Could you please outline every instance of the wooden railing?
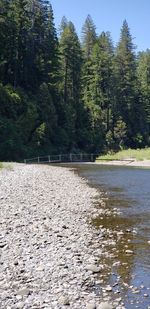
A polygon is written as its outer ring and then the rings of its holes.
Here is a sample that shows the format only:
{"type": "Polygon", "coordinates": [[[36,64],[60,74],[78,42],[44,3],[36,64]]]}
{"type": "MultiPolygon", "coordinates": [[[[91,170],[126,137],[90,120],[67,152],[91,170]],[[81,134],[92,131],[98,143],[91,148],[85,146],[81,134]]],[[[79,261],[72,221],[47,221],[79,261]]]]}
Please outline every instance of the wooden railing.
{"type": "Polygon", "coordinates": [[[36,157],[27,159],[24,159],[24,163],[28,164],[33,163],[39,164],[48,163],[58,163],[75,162],[92,162],[94,161],[96,156],[93,154],[85,154],[81,153],[79,154],[75,154],[69,153],[71,154],[65,154],[53,155],[49,155],[40,157],[36,157]]]}

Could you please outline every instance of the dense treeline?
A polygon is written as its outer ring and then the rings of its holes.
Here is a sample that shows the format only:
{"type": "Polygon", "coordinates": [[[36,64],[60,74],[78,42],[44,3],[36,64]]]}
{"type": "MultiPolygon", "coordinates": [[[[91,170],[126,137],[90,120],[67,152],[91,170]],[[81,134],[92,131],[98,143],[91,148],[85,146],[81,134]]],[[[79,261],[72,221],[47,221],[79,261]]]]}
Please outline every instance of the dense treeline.
{"type": "Polygon", "coordinates": [[[150,50],[136,54],[127,22],[123,22],[119,43],[114,48],[109,31],[97,35],[95,26],[90,16],[87,17],[82,29],[82,38],[80,42],[73,23],[63,17],[58,35],[55,28],[53,12],[51,4],[47,1],[41,0],[0,0],[0,160],[17,160],[34,155],[42,155],[50,153],[79,152],[77,151],[99,153],[103,151],[125,147],[144,147],[150,145],[150,50]]]}

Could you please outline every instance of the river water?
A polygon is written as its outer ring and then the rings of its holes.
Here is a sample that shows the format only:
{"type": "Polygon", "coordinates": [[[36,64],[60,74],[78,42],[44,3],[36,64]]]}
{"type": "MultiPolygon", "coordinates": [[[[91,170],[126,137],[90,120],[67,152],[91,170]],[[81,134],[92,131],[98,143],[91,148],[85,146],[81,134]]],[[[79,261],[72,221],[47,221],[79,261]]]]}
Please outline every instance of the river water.
{"type": "Polygon", "coordinates": [[[112,263],[112,270],[113,268],[113,263],[117,260],[121,262],[118,267],[111,272],[111,274],[105,276],[107,282],[113,286],[113,283],[116,282],[116,275],[119,279],[116,287],[114,287],[114,292],[121,296],[127,309],[134,308],[139,308],[141,309],[150,308],[150,225],[150,169],[134,168],[114,166],[103,166],[91,164],[86,164],[77,166],[80,175],[88,180],[89,184],[98,188],[102,191],[106,203],[106,207],[109,209],[117,208],[120,212],[119,216],[99,217],[93,220],[93,224],[98,228],[102,225],[116,231],[124,231],[120,241],[117,242],[116,254],[115,259],[109,259],[108,263],[112,263]],[[133,254],[129,255],[125,255],[125,248],[132,250],[133,254]]]}

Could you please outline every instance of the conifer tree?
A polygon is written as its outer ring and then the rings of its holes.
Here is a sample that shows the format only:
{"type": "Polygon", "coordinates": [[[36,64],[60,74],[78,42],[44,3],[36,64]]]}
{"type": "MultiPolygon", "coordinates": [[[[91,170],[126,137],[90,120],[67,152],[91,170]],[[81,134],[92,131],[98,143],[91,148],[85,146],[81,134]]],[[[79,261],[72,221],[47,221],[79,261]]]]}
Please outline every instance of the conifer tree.
{"type": "Polygon", "coordinates": [[[86,59],[89,59],[92,53],[92,50],[97,38],[96,31],[96,26],[95,26],[93,21],[90,15],[88,15],[82,28],[82,46],[84,53],[86,59]]]}
{"type": "Polygon", "coordinates": [[[135,143],[134,138],[140,131],[140,123],[139,119],[141,111],[140,110],[139,94],[138,92],[136,72],[136,58],[134,50],[134,46],[132,41],[132,37],[126,20],[125,20],[122,27],[121,32],[120,40],[118,44],[116,52],[115,65],[114,70],[115,68],[116,81],[115,79],[116,99],[115,108],[114,112],[116,120],[116,122],[120,116],[125,124],[126,124],[127,128],[128,146],[136,146],[136,141],[135,143]]]}
{"type": "Polygon", "coordinates": [[[62,79],[60,87],[61,87],[61,91],[63,96],[64,122],[65,128],[69,135],[69,139],[70,143],[74,143],[75,137],[75,130],[77,119],[77,113],[76,113],[80,99],[81,81],[81,67],[82,59],[80,43],[73,24],[72,22],[68,22],[67,26],[65,26],[60,39],[60,43],[61,65],[61,73],[62,79]]]}
{"type": "Polygon", "coordinates": [[[142,52],[139,54],[138,61],[137,73],[140,91],[141,93],[141,100],[144,111],[146,123],[146,126],[145,131],[147,131],[147,134],[150,135],[150,51],[149,49],[144,52],[142,52]]]}

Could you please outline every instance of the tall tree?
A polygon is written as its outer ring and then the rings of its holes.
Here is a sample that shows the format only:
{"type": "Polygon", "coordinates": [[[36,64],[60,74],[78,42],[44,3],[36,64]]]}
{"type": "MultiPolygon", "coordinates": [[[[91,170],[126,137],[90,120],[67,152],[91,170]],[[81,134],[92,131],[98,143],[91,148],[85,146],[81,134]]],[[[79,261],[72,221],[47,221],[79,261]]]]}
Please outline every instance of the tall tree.
{"type": "Polygon", "coordinates": [[[139,54],[138,61],[137,73],[140,91],[141,91],[141,100],[144,110],[145,114],[145,118],[147,127],[147,134],[150,135],[150,51],[149,49],[144,52],[142,52],[139,54]]]}
{"type": "Polygon", "coordinates": [[[132,36],[131,36],[127,21],[125,20],[122,27],[121,32],[120,40],[116,50],[115,67],[116,81],[115,80],[116,88],[116,104],[115,108],[116,122],[120,116],[127,126],[128,146],[135,146],[136,144],[134,140],[136,136],[140,131],[140,106],[138,89],[137,85],[136,70],[136,58],[134,50],[134,46],[132,40],[132,36]]]}
{"type": "MultiPolygon", "coordinates": [[[[77,110],[80,99],[81,81],[81,71],[82,57],[80,43],[74,26],[72,22],[68,22],[67,27],[66,25],[60,39],[61,68],[61,74],[62,78],[61,85],[61,90],[63,98],[64,120],[63,120],[65,127],[66,131],[68,132],[69,138],[70,143],[73,145],[75,139],[77,118],[77,110]]],[[[63,115],[60,117],[63,118],[63,115]]]]}
{"type": "Polygon", "coordinates": [[[102,148],[102,144],[104,141],[104,135],[109,131],[111,122],[111,107],[113,99],[112,91],[113,89],[113,74],[112,69],[113,51],[113,47],[109,32],[108,34],[103,32],[98,39],[93,48],[93,52],[92,53],[89,67],[88,72],[84,69],[83,74],[83,96],[85,105],[87,106],[89,110],[91,115],[92,123],[91,129],[93,132],[93,145],[99,144],[102,148]],[[97,141],[99,138],[99,143],[97,141]]]}
{"type": "Polygon", "coordinates": [[[105,124],[106,132],[109,131],[112,114],[113,102],[113,90],[114,86],[113,81],[113,63],[114,51],[112,41],[109,33],[102,32],[102,33],[99,38],[97,44],[95,44],[92,57],[93,67],[93,74],[94,78],[93,83],[93,94],[95,97],[94,99],[96,104],[98,104],[101,108],[103,115],[103,123],[105,124]]]}
{"type": "Polygon", "coordinates": [[[86,59],[89,59],[92,53],[92,50],[97,38],[96,31],[96,26],[95,26],[93,21],[90,15],[88,15],[82,28],[82,46],[84,53],[86,59]]]}

